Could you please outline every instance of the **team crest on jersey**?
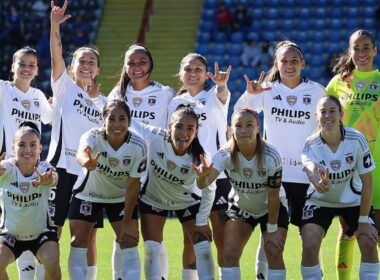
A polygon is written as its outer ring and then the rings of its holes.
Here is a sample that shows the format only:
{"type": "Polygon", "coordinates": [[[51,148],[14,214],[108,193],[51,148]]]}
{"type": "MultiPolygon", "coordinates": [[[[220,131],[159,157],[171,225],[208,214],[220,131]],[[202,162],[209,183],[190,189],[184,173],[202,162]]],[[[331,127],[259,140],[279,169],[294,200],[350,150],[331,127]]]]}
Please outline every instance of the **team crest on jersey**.
{"type": "Polygon", "coordinates": [[[258,176],[261,177],[265,177],[266,175],[266,170],[264,169],[259,169],[258,172],[258,176]]]}
{"type": "Polygon", "coordinates": [[[109,165],[113,168],[114,168],[119,164],[119,160],[115,158],[109,158],[108,161],[109,165]]]}
{"type": "Polygon", "coordinates": [[[87,216],[91,215],[92,211],[92,206],[91,202],[86,201],[82,201],[80,207],[80,214],[85,215],[83,216],[87,216]]]}
{"type": "Polygon", "coordinates": [[[358,90],[362,90],[366,85],[366,83],[361,81],[360,81],[356,83],[356,87],[358,90]]]}
{"type": "Polygon", "coordinates": [[[128,166],[131,164],[131,157],[127,156],[129,157],[124,157],[123,161],[123,165],[127,167],[128,166]]]}
{"type": "Polygon", "coordinates": [[[176,168],[176,164],[173,162],[169,160],[168,159],[166,164],[168,169],[170,170],[174,170],[176,168]]]}
{"type": "Polygon", "coordinates": [[[148,99],[148,103],[150,106],[154,106],[156,103],[156,97],[154,96],[150,96],[148,99]]]}
{"type": "Polygon", "coordinates": [[[85,99],[85,104],[86,102],[87,107],[91,107],[93,103],[92,100],[88,99],[85,99]]]}
{"type": "Polygon", "coordinates": [[[288,104],[292,106],[296,104],[297,100],[297,97],[292,95],[293,96],[289,96],[285,99],[287,99],[288,104]]]}
{"type": "Polygon", "coordinates": [[[39,108],[40,106],[39,100],[35,99],[33,102],[35,106],[35,107],[39,108]]]}
{"type": "Polygon", "coordinates": [[[143,98],[138,97],[134,97],[136,98],[133,98],[132,102],[135,107],[139,107],[141,104],[143,100],[143,98]]]}
{"type": "Polygon", "coordinates": [[[31,105],[30,101],[28,100],[23,100],[22,99],[21,104],[26,110],[29,110],[31,105]]]}
{"type": "Polygon", "coordinates": [[[331,168],[335,171],[338,171],[340,169],[341,165],[341,161],[339,160],[333,160],[335,161],[331,161],[330,164],[331,168]]]}
{"type": "Polygon", "coordinates": [[[351,164],[353,163],[354,159],[354,158],[353,154],[349,153],[351,154],[346,154],[345,157],[346,163],[351,164]]]}
{"type": "Polygon", "coordinates": [[[5,240],[4,240],[9,246],[14,247],[16,240],[13,236],[9,235],[5,235],[5,240]]]}
{"type": "Polygon", "coordinates": [[[371,84],[370,82],[369,89],[369,90],[373,91],[377,91],[378,89],[378,83],[374,82],[372,82],[371,84]]]}
{"type": "Polygon", "coordinates": [[[309,95],[305,95],[303,98],[303,102],[305,105],[309,105],[311,102],[311,96],[309,95]]]}
{"type": "Polygon", "coordinates": [[[181,173],[185,175],[188,174],[188,173],[190,169],[190,168],[186,166],[182,166],[180,170],[181,173]]]}
{"type": "Polygon", "coordinates": [[[252,169],[248,168],[244,168],[243,171],[244,176],[248,179],[251,177],[253,172],[252,169]]]}
{"type": "Polygon", "coordinates": [[[19,189],[20,189],[22,193],[26,193],[29,189],[30,184],[28,183],[30,182],[23,182],[19,183],[19,189]]]}

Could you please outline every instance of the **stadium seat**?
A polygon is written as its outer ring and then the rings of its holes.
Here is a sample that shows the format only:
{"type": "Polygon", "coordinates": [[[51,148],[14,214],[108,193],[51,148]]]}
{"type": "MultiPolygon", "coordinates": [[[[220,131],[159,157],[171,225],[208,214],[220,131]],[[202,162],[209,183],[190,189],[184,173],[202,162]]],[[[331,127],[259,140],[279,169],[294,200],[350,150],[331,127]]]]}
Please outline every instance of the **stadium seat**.
{"type": "Polygon", "coordinates": [[[259,41],[260,38],[258,33],[256,32],[250,31],[252,32],[249,32],[247,36],[247,40],[259,41]]]}
{"type": "Polygon", "coordinates": [[[324,31],[317,31],[320,30],[324,30],[322,29],[317,29],[316,27],[316,31],[311,33],[311,38],[313,42],[320,42],[324,41],[325,37],[325,35],[324,31]]]}
{"type": "Polygon", "coordinates": [[[264,40],[271,42],[273,42],[277,40],[278,38],[277,34],[276,32],[268,31],[266,32],[264,32],[262,36],[264,40]]]}
{"type": "Polygon", "coordinates": [[[364,18],[363,20],[363,24],[362,24],[365,29],[370,30],[374,30],[375,28],[375,21],[373,17],[369,17],[371,18],[364,18]]]}
{"type": "MultiPolygon", "coordinates": [[[[313,17],[317,19],[322,19],[320,20],[325,21],[325,17],[326,18],[328,14],[327,12],[327,8],[326,8],[323,6],[318,6],[318,8],[316,8],[313,12],[313,17]]],[[[324,5],[326,4],[321,4],[324,5]]]]}
{"type": "Polygon", "coordinates": [[[241,44],[245,41],[244,34],[241,32],[234,32],[233,34],[232,32],[231,39],[231,43],[237,44],[241,44]]]}
{"type": "Polygon", "coordinates": [[[242,44],[240,43],[232,43],[228,49],[228,51],[230,55],[234,55],[237,56],[242,54],[243,50],[242,44]]]}
{"type": "MultiPolygon", "coordinates": [[[[289,19],[293,20],[293,18],[295,14],[296,11],[295,11],[294,7],[288,8],[289,7],[285,8],[284,8],[281,14],[284,19],[289,19]]],[[[286,0],[285,2],[287,2],[286,0]]]]}
{"type": "MultiPolygon", "coordinates": [[[[308,40],[308,32],[304,31],[301,31],[297,33],[297,37],[295,39],[296,42],[300,43],[307,42],[308,40]]],[[[300,26],[302,26],[301,24],[300,26]]]]}
{"type": "Polygon", "coordinates": [[[324,46],[322,42],[314,42],[311,47],[311,53],[314,55],[318,55],[322,53],[323,53],[324,49],[324,46]]]}
{"type": "Polygon", "coordinates": [[[214,9],[209,9],[205,8],[204,10],[203,8],[202,15],[202,20],[212,20],[214,16],[214,11],[215,13],[214,9]]]}
{"type": "Polygon", "coordinates": [[[201,19],[200,27],[200,31],[203,32],[211,32],[213,29],[213,22],[210,20],[203,19],[202,21],[201,19]]]}
{"type": "Polygon", "coordinates": [[[275,32],[277,29],[277,21],[275,20],[268,20],[263,27],[263,29],[264,27],[266,31],[270,31],[275,32]]]}
{"type": "Polygon", "coordinates": [[[205,0],[204,5],[204,7],[211,10],[215,10],[218,6],[219,5],[219,1],[217,0],[205,0]]]}
{"type": "Polygon", "coordinates": [[[352,19],[358,17],[359,13],[358,8],[357,6],[349,6],[346,12],[347,13],[347,17],[350,19],[352,19]]]}
{"type": "Polygon", "coordinates": [[[266,18],[270,19],[275,20],[279,17],[278,14],[278,9],[276,8],[269,8],[266,12],[266,18]]]}
{"type": "Polygon", "coordinates": [[[224,56],[227,52],[226,49],[226,45],[221,43],[217,43],[219,44],[214,44],[213,48],[211,49],[213,49],[213,53],[216,55],[220,55],[224,56]]]}
{"type": "Polygon", "coordinates": [[[332,18],[330,22],[330,26],[331,30],[336,30],[340,29],[342,25],[341,23],[342,23],[341,19],[336,18],[332,18]]]}
{"type": "Polygon", "coordinates": [[[291,31],[293,28],[293,20],[291,19],[287,19],[283,20],[281,24],[279,25],[281,25],[281,29],[285,32],[287,31],[291,31]]]}
{"type": "Polygon", "coordinates": [[[209,52],[210,46],[209,44],[202,44],[198,43],[196,46],[196,52],[202,54],[203,56],[207,56],[209,52]]]}
{"type": "Polygon", "coordinates": [[[227,34],[222,32],[218,32],[215,37],[215,43],[221,44],[223,43],[227,43],[228,39],[227,34]]]}
{"type": "Polygon", "coordinates": [[[301,8],[299,11],[298,15],[300,19],[304,19],[308,20],[310,17],[310,9],[308,8],[301,8]]]}
{"type": "Polygon", "coordinates": [[[205,44],[210,42],[210,33],[206,32],[199,31],[198,34],[197,39],[198,43],[200,43],[205,44]]]}
{"type": "Polygon", "coordinates": [[[230,56],[226,62],[227,62],[226,65],[230,65],[234,68],[240,67],[242,65],[241,61],[240,56],[236,56],[236,55],[234,56],[230,56]]]}
{"type": "Polygon", "coordinates": [[[262,26],[260,21],[258,20],[252,20],[251,26],[251,30],[257,32],[261,32],[261,28],[262,26]]]}
{"type": "Polygon", "coordinates": [[[262,18],[264,14],[262,9],[256,7],[254,8],[253,9],[251,13],[251,17],[254,22],[256,19],[256,21],[262,18]]]}
{"type": "Polygon", "coordinates": [[[328,35],[329,43],[333,43],[335,41],[340,41],[342,38],[342,34],[340,30],[338,29],[331,29],[331,30],[332,31],[328,32],[328,35]]]}
{"type": "Polygon", "coordinates": [[[313,29],[317,31],[321,31],[321,30],[325,29],[325,24],[326,20],[322,19],[317,19],[314,21],[313,28],[313,29]]]}

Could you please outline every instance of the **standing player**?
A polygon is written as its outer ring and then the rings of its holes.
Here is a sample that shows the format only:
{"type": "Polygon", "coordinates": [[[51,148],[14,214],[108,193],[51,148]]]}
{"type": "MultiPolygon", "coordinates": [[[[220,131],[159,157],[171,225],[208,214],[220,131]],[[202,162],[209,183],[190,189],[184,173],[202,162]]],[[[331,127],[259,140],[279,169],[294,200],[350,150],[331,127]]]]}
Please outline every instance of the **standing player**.
{"type": "MultiPolygon", "coordinates": [[[[218,63],[215,63],[215,74],[208,72],[208,65],[206,59],[198,53],[190,53],[183,58],[180,65],[179,76],[182,86],[177,95],[172,101],[169,106],[169,119],[178,106],[184,105],[191,106],[199,117],[199,139],[201,144],[207,152],[212,155],[216,153],[220,146],[226,143],[227,127],[227,115],[230,98],[230,94],[227,85],[231,68],[230,66],[226,72],[219,71],[218,63]],[[206,86],[208,76],[215,84],[214,86],[206,86]]],[[[213,239],[217,248],[218,254],[218,261],[219,267],[223,267],[223,239],[224,213],[228,207],[228,196],[231,186],[225,174],[223,172],[216,181],[217,189],[214,202],[210,216],[213,232],[213,239]]],[[[184,262],[195,264],[194,254],[191,242],[185,237],[184,258],[184,262]]],[[[189,267],[183,271],[183,279],[192,279],[196,273],[193,267],[189,267]]]]}
{"type": "MultiPolygon", "coordinates": [[[[330,82],[326,89],[328,93],[338,97],[345,110],[343,119],[343,123],[358,130],[366,137],[376,165],[380,166],[380,128],[379,124],[380,116],[380,74],[378,70],[374,68],[374,59],[377,53],[375,38],[369,31],[363,30],[358,30],[351,35],[349,42],[349,48],[343,56],[338,61],[333,70],[336,75],[330,82]]],[[[350,239],[345,232],[346,227],[344,227],[337,245],[337,257],[338,279],[345,280],[351,279],[351,274],[353,262],[353,250],[355,239],[353,235],[350,239]]],[[[374,194],[373,201],[376,217],[376,224],[378,229],[380,229],[380,168],[378,167],[373,171],[373,185],[375,189],[374,194]]]]}
{"type": "MultiPolygon", "coordinates": [[[[151,126],[147,126],[139,122],[132,121],[132,126],[147,141],[148,153],[148,175],[142,193],[139,206],[141,217],[141,227],[144,240],[145,256],[145,275],[147,280],[160,279],[161,275],[160,257],[161,245],[163,238],[163,231],[167,216],[169,211],[175,211],[184,232],[192,242],[197,258],[199,280],[209,280],[214,279],[214,267],[210,242],[212,238],[207,222],[215,192],[214,186],[203,190],[201,196],[195,183],[196,175],[191,168],[193,162],[198,163],[200,155],[206,155],[197,137],[198,127],[198,116],[191,108],[183,107],[174,112],[166,130],[151,126]]],[[[184,268],[189,267],[190,263],[183,262],[184,268]]],[[[190,279],[186,276],[181,279],[190,279]]]]}
{"type": "Polygon", "coordinates": [[[41,139],[40,134],[36,125],[31,122],[15,131],[12,148],[15,156],[0,162],[0,203],[2,215],[2,224],[0,232],[0,279],[8,279],[6,269],[9,264],[19,257],[25,250],[30,250],[45,267],[46,275],[47,279],[61,279],[61,272],[59,262],[59,249],[56,228],[51,220],[48,211],[48,200],[51,187],[57,185],[57,175],[50,163],[38,161],[42,150],[41,139]]]}
{"type": "MultiPolygon", "coordinates": [[[[38,72],[38,60],[37,53],[33,48],[27,47],[23,47],[14,53],[11,73],[13,77],[11,81],[0,81],[0,144],[1,154],[5,152],[6,156],[10,157],[14,155],[12,147],[13,141],[13,137],[20,124],[27,121],[35,123],[41,132],[41,122],[46,124],[51,122],[52,114],[52,110],[44,94],[38,89],[31,86],[38,72]]],[[[25,252],[21,257],[17,259],[17,264],[19,272],[19,278],[27,280],[34,278],[35,266],[34,256],[29,252],[25,252]]]]}
{"type": "MultiPolygon", "coordinates": [[[[119,82],[108,96],[108,100],[117,98],[125,101],[131,109],[131,115],[132,119],[151,125],[162,128],[167,128],[167,109],[170,102],[174,95],[174,91],[169,86],[163,86],[157,82],[150,80],[150,75],[153,70],[153,59],[149,50],[144,45],[134,44],[129,47],[125,54],[124,63],[119,82]]],[[[121,278],[121,252],[120,247],[115,240],[113,248],[112,264],[114,280],[121,278]]],[[[162,246],[161,258],[162,272],[162,279],[168,279],[168,260],[166,251],[164,246],[162,246]]]]}
{"type": "MultiPolygon", "coordinates": [[[[247,90],[239,99],[235,105],[235,110],[242,107],[247,107],[264,112],[264,139],[277,148],[283,157],[283,172],[282,183],[286,192],[286,196],[288,200],[290,216],[290,222],[296,226],[300,226],[302,211],[309,183],[307,176],[302,169],[301,156],[302,148],[306,139],[316,128],[315,110],[317,102],[325,92],[322,86],[301,76],[301,71],[306,66],[302,51],[297,44],[289,41],[282,41],[277,44],[274,56],[274,63],[266,79],[271,83],[263,85],[265,73],[261,74],[258,81],[250,81],[246,75],[247,90]]],[[[266,262],[262,244],[257,256],[256,272],[258,279],[266,279],[266,262]]]]}
{"type": "MultiPolygon", "coordinates": [[[[72,16],[65,14],[68,3],[66,0],[62,8],[55,6],[52,1],[50,42],[52,71],[51,81],[53,93],[53,119],[52,136],[49,150],[48,159],[57,169],[59,176],[59,181],[57,187],[51,195],[50,208],[53,219],[58,227],[59,237],[66,218],[72,193],[73,186],[81,169],[80,165],[76,162],[76,154],[78,146],[78,141],[83,133],[94,127],[103,127],[102,110],[106,102],[106,98],[101,95],[95,79],[99,74],[100,69],[99,54],[95,48],[89,47],[83,47],[79,48],[74,52],[71,64],[67,73],[64,60],[62,56],[62,45],[60,31],[60,24],[64,22],[72,16]]],[[[89,268],[88,279],[96,279],[96,255],[95,238],[96,230],[94,230],[88,261],[89,268]]]]}
{"type": "Polygon", "coordinates": [[[302,162],[311,183],[308,192],[308,197],[303,211],[301,232],[303,244],[302,263],[301,270],[303,279],[323,279],[318,260],[318,253],[323,239],[334,217],[338,216],[343,219],[348,229],[346,235],[356,235],[361,253],[360,273],[359,278],[363,280],[377,280],[379,276],[379,264],[377,246],[378,233],[373,222],[374,215],[371,210],[372,196],[372,172],[375,167],[366,139],[361,133],[342,124],[343,111],[339,100],[333,96],[326,96],[319,101],[317,107],[318,130],[308,138],[302,153],[302,162]]]}
{"type": "Polygon", "coordinates": [[[282,255],[286,237],[289,217],[286,209],[280,202],[280,193],[282,170],[281,156],[274,147],[264,142],[259,133],[259,121],[257,113],[249,109],[243,108],[234,112],[231,122],[233,135],[226,146],[221,149],[214,155],[211,166],[202,158],[202,168],[193,167],[198,176],[197,183],[200,188],[204,188],[214,181],[220,173],[227,170],[233,191],[232,201],[227,212],[228,219],[224,228],[224,255],[222,271],[222,279],[229,279],[233,280],[241,278],[240,273],[239,261],[245,245],[249,239],[255,227],[259,224],[264,238],[265,250],[269,264],[268,279],[286,279],[285,267],[282,255]]]}
{"type": "Polygon", "coordinates": [[[87,272],[86,253],[91,237],[91,233],[99,215],[102,215],[104,209],[117,237],[118,242],[121,246],[123,266],[123,279],[134,280],[140,280],[140,261],[137,248],[139,238],[136,205],[140,190],[140,178],[146,167],[146,146],[144,140],[136,134],[128,130],[131,118],[129,107],[122,100],[112,100],[104,107],[103,114],[105,124],[103,128],[93,128],[81,136],[77,157],[78,161],[83,168],[74,187],[74,192],[69,211],[71,239],[71,246],[69,260],[69,271],[71,279],[85,279],[87,272]]]}

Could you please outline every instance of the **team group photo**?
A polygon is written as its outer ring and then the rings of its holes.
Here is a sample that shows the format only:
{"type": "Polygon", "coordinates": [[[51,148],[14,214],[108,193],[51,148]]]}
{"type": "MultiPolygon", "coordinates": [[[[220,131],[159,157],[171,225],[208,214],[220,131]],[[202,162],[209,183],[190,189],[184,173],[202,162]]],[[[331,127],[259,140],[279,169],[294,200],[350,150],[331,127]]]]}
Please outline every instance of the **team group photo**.
{"type": "Polygon", "coordinates": [[[0,279],[147,280],[221,280],[253,279],[262,280],[299,279],[378,280],[380,272],[379,256],[380,204],[380,58],[376,44],[380,38],[380,4],[375,0],[287,0],[196,0],[186,1],[164,0],[55,0],[13,1],[3,0],[0,6],[0,279]]]}

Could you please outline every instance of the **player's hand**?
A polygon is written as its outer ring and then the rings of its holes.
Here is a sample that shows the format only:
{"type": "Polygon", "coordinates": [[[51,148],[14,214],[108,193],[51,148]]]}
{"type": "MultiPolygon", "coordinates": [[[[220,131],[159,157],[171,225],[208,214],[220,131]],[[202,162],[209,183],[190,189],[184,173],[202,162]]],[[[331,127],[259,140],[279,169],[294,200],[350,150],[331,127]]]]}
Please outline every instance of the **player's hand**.
{"type": "Polygon", "coordinates": [[[318,168],[319,180],[318,182],[313,184],[314,187],[318,192],[323,193],[328,192],[330,183],[329,180],[329,170],[327,167],[325,173],[324,174],[321,168],[318,168]]]}
{"type": "Polygon", "coordinates": [[[51,169],[48,171],[44,173],[41,173],[39,169],[36,167],[34,167],[34,171],[38,176],[38,178],[31,181],[32,185],[36,187],[39,186],[49,186],[53,185],[54,182],[53,169],[51,169]]]}
{"type": "Polygon", "coordinates": [[[285,241],[283,235],[280,230],[279,228],[277,231],[273,232],[270,233],[266,232],[265,237],[265,247],[267,247],[272,246],[278,253],[279,255],[284,249],[285,241]]]}
{"type": "Polygon", "coordinates": [[[215,74],[210,73],[212,72],[207,72],[208,77],[218,86],[227,86],[227,81],[228,83],[230,73],[232,69],[231,65],[228,67],[226,72],[220,71],[219,66],[217,62],[215,62],[215,74]]]}
{"type": "Polygon", "coordinates": [[[139,240],[139,233],[138,228],[134,226],[131,222],[131,220],[128,222],[127,222],[123,220],[122,225],[120,236],[118,242],[120,243],[124,243],[124,244],[128,242],[128,243],[132,242],[137,244],[139,240]]]}
{"type": "Polygon", "coordinates": [[[271,89],[271,87],[265,87],[263,84],[264,80],[266,76],[266,74],[263,70],[260,75],[259,80],[250,80],[248,76],[246,75],[244,75],[244,79],[245,79],[247,85],[246,87],[246,91],[251,94],[258,94],[271,89]]]}
{"type": "Polygon", "coordinates": [[[378,241],[378,232],[374,226],[369,223],[358,223],[358,228],[356,232],[356,235],[357,239],[362,238],[368,238],[373,245],[376,246],[378,241]]]}
{"type": "Polygon", "coordinates": [[[193,170],[197,175],[200,181],[206,181],[207,178],[211,171],[213,167],[213,163],[211,163],[209,164],[203,155],[200,155],[201,164],[199,167],[192,163],[192,168],[193,170]]]}
{"type": "Polygon", "coordinates": [[[198,236],[200,235],[204,237],[210,242],[212,242],[212,233],[211,229],[208,224],[207,225],[199,226],[195,226],[193,236],[198,235],[198,236]]]}
{"type": "Polygon", "coordinates": [[[68,19],[71,18],[71,15],[65,15],[66,10],[68,5],[68,1],[66,0],[63,5],[62,8],[54,5],[54,1],[51,1],[51,22],[53,23],[60,24],[64,22],[68,19]]]}
{"type": "Polygon", "coordinates": [[[96,157],[92,157],[91,152],[91,150],[87,148],[85,151],[86,154],[88,158],[87,159],[83,164],[83,167],[87,168],[89,170],[94,170],[96,168],[96,164],[100,156],[100,155],[99,151],[95,156],[96,157]]]}
{"type": "Polygon", "coordinates": [[[101,88],[101,84],[99,84],[95,82],[96,83],[92,83],[88,85],[85,85],[84,87],[85,91],[89,94],[90,97],[95,97],[102,94],[101,88]]]}

